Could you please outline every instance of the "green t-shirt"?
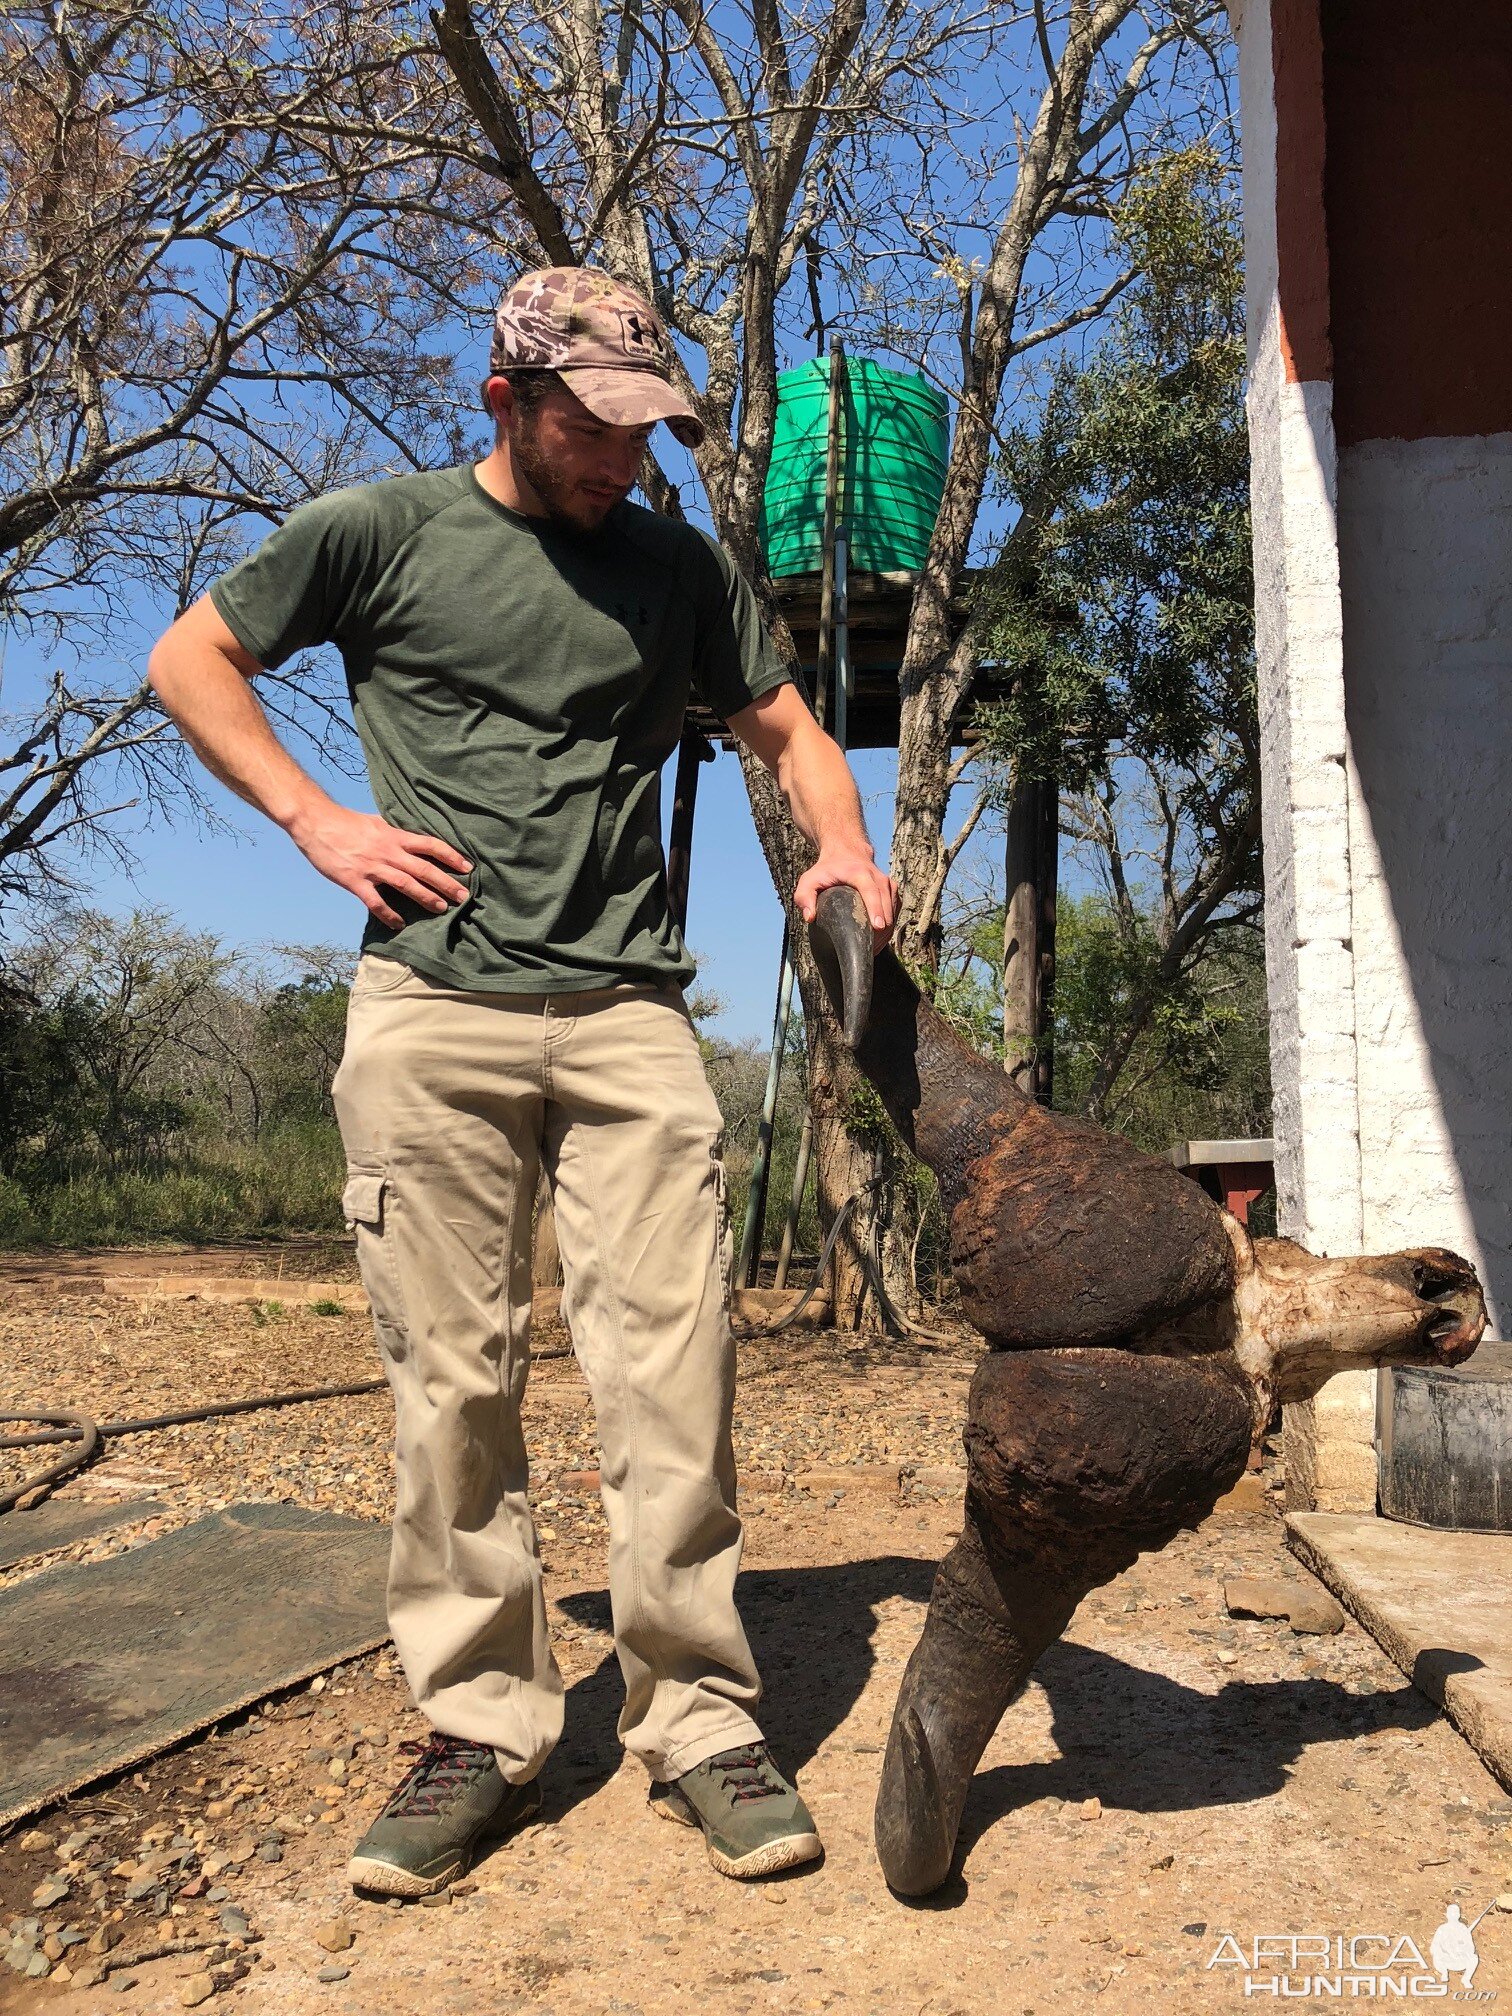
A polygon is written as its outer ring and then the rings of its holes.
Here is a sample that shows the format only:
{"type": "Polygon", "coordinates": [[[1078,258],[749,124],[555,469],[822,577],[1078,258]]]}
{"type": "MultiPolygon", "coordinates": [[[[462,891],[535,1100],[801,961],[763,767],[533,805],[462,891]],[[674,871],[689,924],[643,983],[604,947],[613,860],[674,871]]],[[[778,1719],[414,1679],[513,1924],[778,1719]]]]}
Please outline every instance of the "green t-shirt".
{"type": "Polygon", "coordinates": [[[214,604],[245,650],[272,669],[298,650],[331,641],[340,647],[377,809],[391,823],[448,840],[474,864],[468,901],[437,916],[391,894],[405,925],[397,933],[370,918],[363,945],[459,988],[516,992],[577,991],[622,981],[687,984],[694,967],[670,914],[660,827],[659,771],[678,740],[691,687],[724,718],[781,684],[787,675],[765,635],[752,593],[716,542],[691,526],[621,503],[592,534],[515,513],[489,496],[469,465],[346,490],[303,507],[210,590],[214,604]]]}

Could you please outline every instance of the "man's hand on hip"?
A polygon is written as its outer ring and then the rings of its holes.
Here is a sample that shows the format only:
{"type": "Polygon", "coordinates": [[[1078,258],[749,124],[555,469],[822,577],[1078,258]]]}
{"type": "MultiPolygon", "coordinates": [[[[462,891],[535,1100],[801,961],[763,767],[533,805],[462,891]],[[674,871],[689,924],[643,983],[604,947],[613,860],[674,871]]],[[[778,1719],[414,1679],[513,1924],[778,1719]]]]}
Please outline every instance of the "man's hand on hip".
{"type": "Polygon", "coordinates": [[[446,841],[392,827],[380,817],[339,806],[299,766],[277,740],[252,685],[263,669],[206,595],[181,615],[152,651],[148,674],[158,697],[200,757],[220,780],[282,827],[319,872],[354,895],[386,926],[397,931],[405,923],[382,893],[385,889],[435,914],[468,898],[469,890],[455,879],[472,865],[446,841]]]}
{"type": "Polygon", "coordinates": [[[793,899],[806,923],[813,922],[820,893],[833,886],[850,886],[857,890],[864,901],[874,932],[874,950],[880,951],[891,938],[896,918],[897,888],[892,878],[879,869],[869,851],[832,849],[822,852],[811,868],[798,880],[793,899]]]}
{"type": "Polygon", "coordinates": [[[378,815],[358,812],[328,800],[289,822],[287,830],[302,853],[325,877],[358,897],[378,920],[393,930],[402,928],[404,921],[384,897],[383,890],[409,898],[434,914],[465,900],[471,892],[455,878],[470,871],[471,863],[444,840],[391,826],[378,815]]]}

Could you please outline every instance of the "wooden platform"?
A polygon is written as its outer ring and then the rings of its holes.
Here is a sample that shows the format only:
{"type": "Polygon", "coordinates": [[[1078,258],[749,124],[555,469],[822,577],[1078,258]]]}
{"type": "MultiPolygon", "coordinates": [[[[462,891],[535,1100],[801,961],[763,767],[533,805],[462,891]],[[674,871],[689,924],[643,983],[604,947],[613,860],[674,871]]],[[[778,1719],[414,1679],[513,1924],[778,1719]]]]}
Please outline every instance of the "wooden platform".
{"type": "MultiPolygon", "coordinates": [[[[896,747],[899,733],[899,699],[897,683],[917,573],[852,574],[849,589],[850,638],[854,691],[848,710],[847,741],[850,748],[896,747]]],[[[817,661],[821,576],[815,574],[777,578],[772,585],[811,681],[817,661]]],[[[1007,668],[992,664],[980,666],[977,682],[957,724],[957,743],[970,738],[972,710],[977,702],[1005,699],[1012,679],[1007,668]]],[[[687,721],[714,742],[728,748],[733,742],[724,724],[705,707],[690,708],[687,721]]],[[[967,619],[969,590],[978,570],[967,570],[951,609],[954,636],[959,635],[967,619]]]]}

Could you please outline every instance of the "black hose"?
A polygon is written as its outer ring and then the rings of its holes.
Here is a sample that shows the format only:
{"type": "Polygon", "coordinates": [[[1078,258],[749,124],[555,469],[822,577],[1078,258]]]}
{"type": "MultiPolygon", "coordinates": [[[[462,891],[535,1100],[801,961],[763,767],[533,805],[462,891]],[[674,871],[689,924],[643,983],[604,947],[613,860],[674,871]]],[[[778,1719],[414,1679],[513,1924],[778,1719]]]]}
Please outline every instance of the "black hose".
{"type": "MultiPolygon", "coordinates": [[[[86,1462],[100,1444],[101,1430],[89,1416],[70,1410],[60,1411],[19,1415],[0,1414],[0,1422],[26,1420],[58,1424],[51,1433],[36,1436],[36,1441],[77,1442],[78,1446],[50,1466],[28,1476],[18,1485],[0,1493],[0,1513],[10,1510],[22,1499],[51,1485],[86,1462]]],[[[19,1445],[9,1442],[0,1442],[0,1447],[19,1445]]]]}
{"type": "Polygon", "coordinates": [[[358,1382],[308,1389],[296,1389],[144,1417],[96,1422],[91,1417],[75,1411],[0,1413],[0,1423],[48,1423],[53,1425],[24,1434],[0,1438],[0,1451],[62,1443],[75,1444],[59,1462],[32,1474],[0,1495],[0,1514],[13,1508],[20,1500],[60,1480],[86,1463],[104,1438],[147,1431],[258,1410],[339,1397],[357,1396],[382,1389],[387,1382],[380,1377],[358,1382]]]}
{"type": "MultiPolygon", "coordinates": [[[[379,1377],[327,1387],[291,1390],[142,1417],[110,1420],[100,1423],[79,1411],[0,1413],[0,1423],[46,1423],[24,1434],[0,1437],[0,1451],[60,1444],[74,1444],[61,1459],[0,1493],[0,1514],[84,1466],[105,1438],[150,1431],[243,1413],[340,1397],[351,1397],[381,1390],[387,1382],[379,1377]]],[[[861,1200],[880,1185],[880,1177],[856,1189],[835,1215],[811,1281],[795,1306],[774,1323],[733,1328],[735,1338],[748,1339],[776,1335],[795,1323],[819,1290],[838,1239],[861,1200]]],[[[898,1334],[911,1334],[929,1342],[946,1343],[953,1341],[914,1323],[895,1305],[884,1284],[876,1222],[860,1258],[882,1315],[898,1334]]]]}
{"type": "MultiPolygon", "coordinates": [[[[98,1425],[99,1435],[108,1436],[140,1432],[273,1407],[363,1394],[381,1389],[387,1382],[381,1376],[359,1382],[307,1389],[292,1389],[284,1392],[219,1403],[147,1417],[107,1421],[98,1425]]],[[[0,1439],[0,1449],[27,1447],[74,1439],[72,1430],[62,1429],[0,1439]]],[[[0,1415],[0,1421],[52,1419],[44,1414],[26,1415],[0,1415]]]]}
{"type": "MultiPolygon", "coordinates": [[[[764,1325],[736,1327],[731,1334],[742,1340],[775,1335],[795,1323],[824,1282],[826,1269],[840,1235],[851,1214],[867,1194],[881,1186],[883,1179],[879,1176],[857,1188],[837,1212],[818,1261],[812,1281],[796,1305],[777,1321],[764,1325]]],[[[885,1322],[891,1325],[896,1335],[909,1334],[932,1344],[951,1344],[956,1340],[920,1326],[899,1309],[886,1288],[880,1253],[880,1230],[874,1219],[870,1238],[861,1253],[861,1263],[885,1322]]]]}
{"type": "Polygon", "coordinates": [[[868,1184],[854,1192],[837,1212],[816,1267],[813,1279],[795,1306],[777,1321],[764,1325],[734,1327],[731,1334],[738,1339],[743,1339],[774,1335],[794,1323],[818,1291],[824,1280],[827,1266],[839,1237],[849,1217],[867,1190],[875,1186],[868,1184]]]}

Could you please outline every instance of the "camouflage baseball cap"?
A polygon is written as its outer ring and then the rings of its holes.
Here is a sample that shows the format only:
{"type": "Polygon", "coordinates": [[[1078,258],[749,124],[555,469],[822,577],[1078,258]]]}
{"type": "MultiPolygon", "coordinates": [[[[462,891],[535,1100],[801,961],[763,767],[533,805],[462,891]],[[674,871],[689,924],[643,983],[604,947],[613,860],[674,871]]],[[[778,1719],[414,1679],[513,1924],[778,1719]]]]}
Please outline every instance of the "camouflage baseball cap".
{"type": "Polygon", "coordinates": [[[676,438],[689,448],[699,446],[706,430],[692,407],[672,383],[672,352],[662,321],[644,299],[603,271],[590,267],[553,267],[524,274],[500,299],[495,315],[490,357],[491,373],[504,376],[515,370],[554,369],[592,414],[611,425],[635,426],[665,419],[676,438]]]}

